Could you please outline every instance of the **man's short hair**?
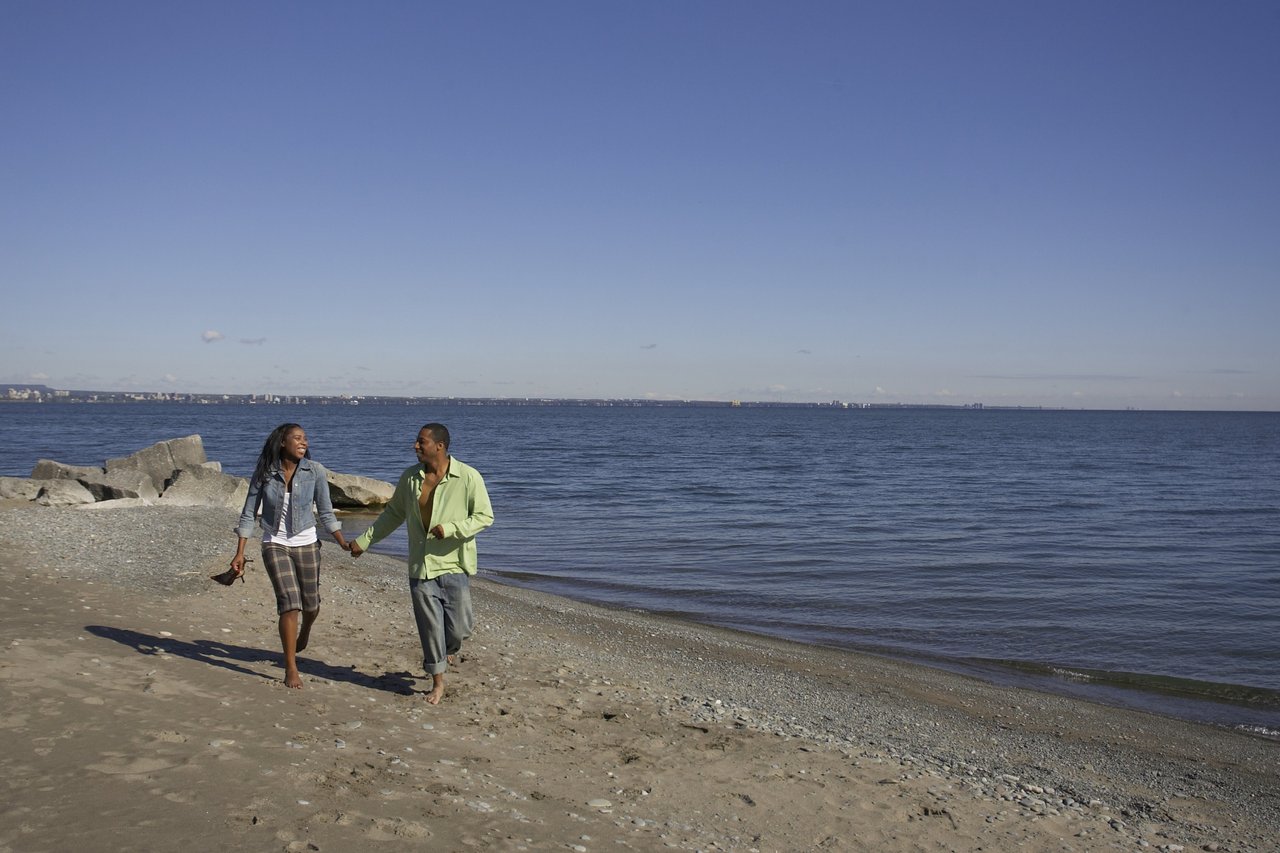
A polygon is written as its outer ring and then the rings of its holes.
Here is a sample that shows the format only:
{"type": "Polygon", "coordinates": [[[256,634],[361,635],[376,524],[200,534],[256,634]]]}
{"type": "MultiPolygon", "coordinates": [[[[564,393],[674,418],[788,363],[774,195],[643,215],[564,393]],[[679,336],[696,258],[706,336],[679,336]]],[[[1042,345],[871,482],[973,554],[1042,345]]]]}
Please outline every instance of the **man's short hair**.
{"type": "Polygon", "coordinates": [[[447,451],[450,444],[450,435],[448,429],[442,424],[433,422],[424,425],[419,432],[426,431],[430,433],[433,440],[443,444],[447,451]]]}

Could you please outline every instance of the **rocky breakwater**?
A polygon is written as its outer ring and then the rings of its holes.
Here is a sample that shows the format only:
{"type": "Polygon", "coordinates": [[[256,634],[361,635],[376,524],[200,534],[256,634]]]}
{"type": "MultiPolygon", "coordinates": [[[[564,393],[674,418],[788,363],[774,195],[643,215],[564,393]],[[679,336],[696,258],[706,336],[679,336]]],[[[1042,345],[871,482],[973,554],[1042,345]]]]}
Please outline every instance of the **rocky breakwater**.
{"type": "MultiPolygon", "coordinates": [[[[155,505],[242,508],[248,489],[247,479],[224,473],[220,462],[208,461],[200,434],[158,442],[131,455],[106,460],[103,467],[69,465],[51,460],[38,460],[29,478],[0,477],[0,499],[29,500],[41,505],[100,509],[155,505]]],[[[394,489],[391,484],[369,478],[329,471],[329,480],[335,507],[345,509],[379,507],[388,501],[394,489]]]]}

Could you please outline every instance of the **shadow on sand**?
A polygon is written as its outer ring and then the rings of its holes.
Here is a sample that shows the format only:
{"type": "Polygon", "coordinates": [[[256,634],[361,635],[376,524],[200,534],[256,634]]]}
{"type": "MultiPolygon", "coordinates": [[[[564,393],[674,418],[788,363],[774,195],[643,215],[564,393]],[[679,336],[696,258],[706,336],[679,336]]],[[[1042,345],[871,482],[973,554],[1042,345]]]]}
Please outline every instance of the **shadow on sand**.
{"type": "MultiPolygon", "coordinates": [[[[242,665],[268,663],[283,667],[282,654],[208,639],[188,641],[170,637],[160,637],[128,629],[98,625],[87,625],[85,630],[96,636],[111,640],[132,648],[144,656],[165,653],[204,663],[246,675],[273,680],[273,677],[242,665]]],[[[404,671],[370,675],[356,670],[354,666],[338,667],[299,656],[298,667],[301,674],[402,695],[411,695],[416,678],[404,671]]]]}

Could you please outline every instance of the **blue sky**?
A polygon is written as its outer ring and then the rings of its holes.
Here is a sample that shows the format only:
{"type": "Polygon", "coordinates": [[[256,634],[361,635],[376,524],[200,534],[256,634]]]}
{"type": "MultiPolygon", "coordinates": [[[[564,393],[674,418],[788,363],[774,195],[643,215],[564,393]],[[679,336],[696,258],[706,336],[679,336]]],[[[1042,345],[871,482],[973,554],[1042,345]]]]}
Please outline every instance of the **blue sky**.
{"type": "Polygon", "coordinates": [[[92,389],[527,397],[628,397],[1280,410],[1280,5],[1273,2],[368,2],[2,2],[0,13],[0,284],[0,380],[92,389]]]}

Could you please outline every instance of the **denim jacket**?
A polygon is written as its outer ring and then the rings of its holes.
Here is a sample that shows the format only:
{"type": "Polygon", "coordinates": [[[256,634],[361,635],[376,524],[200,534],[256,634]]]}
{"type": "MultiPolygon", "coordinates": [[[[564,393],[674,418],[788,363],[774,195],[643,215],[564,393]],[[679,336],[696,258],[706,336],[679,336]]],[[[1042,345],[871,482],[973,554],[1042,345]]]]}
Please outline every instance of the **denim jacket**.
{"type": "MultiPolygon", "coordinates": [[[[305,458],[299,461],[292,483],[290,523],[286,532],[289,537],[316,525],[316,513],[321,518],[327,531],[332,533],[342,528],[334,513],[327,480],[327,471],[320,463],[305,458]]],[[[251,483],[235,532],[242,538],[250,538],[253,531],[255,516],[260,503],[263,530],[277,531],[285,492],[285,481],[279,469],[272,469],[263,483],[251,483]]]]}

